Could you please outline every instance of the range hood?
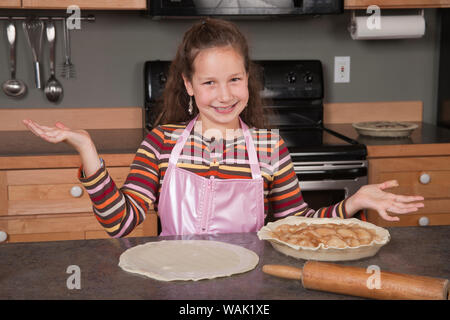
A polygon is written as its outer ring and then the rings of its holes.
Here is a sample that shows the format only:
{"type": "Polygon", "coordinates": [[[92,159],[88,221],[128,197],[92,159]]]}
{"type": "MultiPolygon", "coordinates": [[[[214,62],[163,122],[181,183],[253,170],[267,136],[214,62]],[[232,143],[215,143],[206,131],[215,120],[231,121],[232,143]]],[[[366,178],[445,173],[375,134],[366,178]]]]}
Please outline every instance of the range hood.
{"type": "Polygon", "coordinates": [[[237,17],[241,16],[254,17],[298,16],[306,15],[338,14],[343,13],[344,7],[344,0],[148,0],[148,14],[153,18],[199,17],[206,16],[237,17]]]}

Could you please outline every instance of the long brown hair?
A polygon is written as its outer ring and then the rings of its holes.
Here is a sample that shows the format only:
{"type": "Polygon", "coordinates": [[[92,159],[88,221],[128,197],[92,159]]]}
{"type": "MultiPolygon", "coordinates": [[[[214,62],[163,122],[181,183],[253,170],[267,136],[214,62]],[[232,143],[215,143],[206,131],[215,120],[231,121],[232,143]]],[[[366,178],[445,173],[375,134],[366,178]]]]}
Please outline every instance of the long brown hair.
{"type": "Polygon", "coordinates": [[[246,72],[249,76],[248,81],[249,98],[247,106],[242,112],[240,116],[245,123],[251,127],[262,128],[268,128],[268,122],[265,115],[266,111],[264,107],[264,102],[260,95],[262,87],[262,81],[256,65],[249,59],[249,51],[247,41],[245,37],[239,30],[235,24],[225,20],[208,18],[194,24],[184,35],[182,42],[179,46],[175,57],[170,66],[164,91],[161,100],[158,102],[156,111],[159,115],[154,125],[163,124],[184,123],[194,118],[198,113],[198,109],[194,102],[194,108],[192,116],[188,112],[189,96],[184,85],[182,75],[185,75],[191,82],[194,71],[194,61],[200,50],[217,47],[232,46],[243,58],[246,72]]]}

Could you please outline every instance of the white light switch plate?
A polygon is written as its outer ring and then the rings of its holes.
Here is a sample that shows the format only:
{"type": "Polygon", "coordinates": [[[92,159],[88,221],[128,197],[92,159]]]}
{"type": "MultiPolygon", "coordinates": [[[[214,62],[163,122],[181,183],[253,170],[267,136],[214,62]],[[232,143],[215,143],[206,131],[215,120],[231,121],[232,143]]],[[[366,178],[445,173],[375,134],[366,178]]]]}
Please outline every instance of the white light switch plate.
{"type": "Polygon", "coordinates": [[[334,71],[334,82],[337,83],[349,83],[350,81],[350,57],[348,56],[335,56],[334,71]]]}

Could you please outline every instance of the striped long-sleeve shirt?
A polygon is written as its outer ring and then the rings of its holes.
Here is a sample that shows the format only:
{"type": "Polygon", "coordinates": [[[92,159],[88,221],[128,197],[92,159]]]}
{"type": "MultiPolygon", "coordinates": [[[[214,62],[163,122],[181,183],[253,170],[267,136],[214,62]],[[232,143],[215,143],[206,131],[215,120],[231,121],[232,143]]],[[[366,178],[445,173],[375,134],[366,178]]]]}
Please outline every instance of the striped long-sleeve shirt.
{"type": "MultiPolygon", "coordinates": [[[[94,214],[109,235],[113,237],[122,237],[128,234],[145,219],[146,214],[152,202],[157,212],[159,195],[172,150],[186,125],[163,125],[155,128],[148,134],[138,149],[125,182],[121,188],[116,185],[107,171],[106,164],[90,177],[83,177],[81,166],[79,172],[79,178],[92,200],[94,214]]],[[[309,208],[302,196],[297,176],[294,170],[290,155],[282,138],[276,132],[251,128],[250,132],[254,142],[264,183],[264,208],[266,221],[283,218],[289,215],[298,215],[310,217],[335,217],[346,218],[345,207],[345,199],[334,205],[316,210],[309,208]]],[[[245,140],[243,136],[215,140],[206,138],[193,129],[181,153],[177,166],[207,178],[213,176],[219,179],[252,179],[245,140]]]]}

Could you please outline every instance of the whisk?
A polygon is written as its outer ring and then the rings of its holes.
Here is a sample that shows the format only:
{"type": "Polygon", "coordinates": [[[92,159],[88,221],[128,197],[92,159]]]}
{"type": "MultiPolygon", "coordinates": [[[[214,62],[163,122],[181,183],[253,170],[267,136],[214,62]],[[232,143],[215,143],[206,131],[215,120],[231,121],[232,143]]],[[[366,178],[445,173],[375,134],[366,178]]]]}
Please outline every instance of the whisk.
{"type": "Polygon", "coordinates": [[[41,51],[44,25],[43,22],[36,18],[32,17],[23,22],[23,28],[30,48],[32,53],[35,75],[36,88],[40,88],[42,87],[41,83],[40,60],[41,51]]]}
{"type": "Polygon", "coordinates": [[[61,21],[63,21],[63,30],[64,52],[64,56],[65,58],[63,63],[60,67],[61,73],[61,77],[68,79],[77,77],[76,76],[75,70],[75,66],[71,61],[71,53],[70,42],[69,31],[67,25],[67,19],[65,18],[61,21]]]}

